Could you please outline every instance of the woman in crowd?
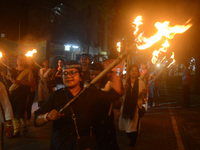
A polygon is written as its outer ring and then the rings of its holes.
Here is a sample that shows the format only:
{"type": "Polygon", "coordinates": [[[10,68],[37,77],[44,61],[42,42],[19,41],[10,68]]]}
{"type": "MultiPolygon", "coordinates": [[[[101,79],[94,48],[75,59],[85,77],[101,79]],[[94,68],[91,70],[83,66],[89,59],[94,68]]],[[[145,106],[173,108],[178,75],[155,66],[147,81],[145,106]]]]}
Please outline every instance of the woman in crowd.
{"type": "Polygon", "coordinates": [[[48,82],[52,79],[53,75],[52,70],[49,66],[49,61],[46,59],[44,59],[42,63],[44,67],[39,70],[39,74],[40,78],[38,86],[38,106],[40,107],[44,102],[49,95],[50,95],[51,89],[49,89],[48,84],[48,82]]]}
{"type": "Polygon", "coordinates": [[[59,59],[58,62],[58,67],[54,68],[53,72],[54,76],[54,80],[53,80],[55,85],[51,86],[54,87],[54,91],[57,90],[62,89],[60,88],[64,88],[64,84],[62,78],[62,69],[64,65],[64,60],[63,59],[59,59]]]}
{"type": "Polygon", "coordinates": [[[17,59],[17,65],[16,67],[9,70],[9,74],[7,76],[7,80],[9,80],[11,84],[10,88],[9,86],[10,99],[13,110],[14,117],[13,122],[14,128],[14,132],[12,137],[15,137],[20,136],[20,127],[22,127],[26,130],[26,126],[24,120],[25,116],[25,112],[27,103],[27,98],[29,91],[30,93],[30,88],[32,84],[33,80],[33,74],[31,70],[27,68],[27,66],[26,57],[23,55],[19,55],[17,59]]]}
{"type": "Polygon", "coordinates": [[[10,103],[5,85],[1,82],[0,83],[0,104],[2,109],[0,109],[0,134],[1,132],[0,137],[0,149],[3,150],[3,134],[4,130],[3,126],[5,121],[6,121],[6,127],[5,132],[6,130],[5,134],[6,132],[5,136],[8,137],[12,136],[13,132],[13,126],[12,122],[13,116],[12,107],[10,103]]]}
{"type": "Polygon", "coordinates": [[[36,67],[35,65],[32,57],[29,57],[27,60],[28,68],[32,71],[33,75],[33,83],[32,81],[31,89],[28,96],[28,100],[27,107],[26,111],[27,115],[26,121],[27,125],[30,125],[31,114],[32,110],[32,105],[34,101],[36,92],[37,90],[38,75],[38,71],[39,71],[36,67]]]}
{"type": "Polygon", "coordinates": [[[125,87],[126,92],[125,93],[125,98],[122,104],[120,112],[119,123],[119,129],[121,130],[125,130],[130,140],[129,148],[132,150],[134,147],[137,137],[138,133],[139,119],[139,108],[142,108],[143,103],[143,99],[146,93],[145,90],[145,83],[140,79],[138,79],[139,75],[139,69],[137,65],[133,64],[134,65],[130,65],[127,76],[128,75],[129,76],[126,84],[125,87]]]}

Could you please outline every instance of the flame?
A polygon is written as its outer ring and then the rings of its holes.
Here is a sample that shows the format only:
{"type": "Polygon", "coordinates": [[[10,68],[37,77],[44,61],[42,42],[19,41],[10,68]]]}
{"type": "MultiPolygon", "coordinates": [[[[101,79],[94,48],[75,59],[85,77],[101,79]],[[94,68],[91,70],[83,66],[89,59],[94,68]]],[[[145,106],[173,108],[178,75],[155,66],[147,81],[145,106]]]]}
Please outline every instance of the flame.
{"type": "Polygon", "coordinates": [[[0,52],[0,58],[2,58],[3,54],[2,56],[2,52],[0,52]]]}
{"type": "Polygon", "coordinates": [[[139,34],[139,35],[136,40],[137,42],[136,46],[137,46],[138,49],[143,50],[148,48],[154,44],[162,39],[162,37],[165,37],[167,39],[173,39],[176,34],[180,34],[183,33],[189,29],[192,25],[193,24],[183,25],[176,25],[172,27],[169,26],[170,21],[166,21],[162,23],[160,22],[156,22],[154,26],[155,26],[157,30],[158,30],[156,34],[149,38],[144,37],[143,35],[144,33],[139,34]],[[139,43],[141,44],[138,44],[139,43]]]}
{"type": "Polygon", "coordinates": [[[136,35],[136,34],[139,30],[139,26],[143,24],[142,20],[142,16],[140,15],[136,17],[134,21],[135,22],[131,22],[135,25],[132,26],[135,27],[134,35],[136,35]]]}
{"type": "Polygon", "coordinates": [[[121,42],[118,42],[117,45],[117,51],[120,52],[121,50],[121,42]]]}
{"type": "MultiPolygon", "coordinates": [[[[170,45],[167,39],[165,42],[165,43],[162,44],[163,47],[158,50],[154,50],[152,54],[153,56],[151,61],[154,65],[156,63],[159,57],[159,54],[160,56],[162,52],[166,53],[167,51],[167,49],[170,45]]],[[[167,57],[165,56],[163,57],[161,62],[167,57]]]]}
{"type": "MultiPolygon", "coordinates": [[[[168,21],[160,22],[156,22],[155,25],[154,25],[157,30],[157,33],[147,39],[144,35],[144,33],[140,33],[136,38],[135,40],[137,49],[142,50],[146,49],[150,47],[157,42],[164,38],[166,39],[162,46],[159,50],[154,50],[152,54],[153,56],[151,61],[154,65],[158,60],[162,63],[165,59],[166,61],[166,56],[161,57],[162,54],[167,52],[167,50],[170,45],[168,40],[169,40],[173,39],[176,34],[181,34],[188,30],[192,25],[193,24],[189,24],[190,20],[189,20],[183,25],[181,25],[169,26],[170,22],[168,21]],[[159,59],[160,57],[160,60],[159,59]]],[[[133,23],[135,24],[135,30],[134,34],[136,34],[137,33],[139,29],[138,26],[142,24],[142,16],[138,16],[134,21],[133,23]]],[[[168,69],[175,61],[174,56],[174,52],[173,52],[171,57],[169,58],[173,60],[168,66],[168,69]]]]}
{"type": "Polygon", "coordinates": [[[38,52],[37,51],[36,49],[31,50],[33,51],[28,51],[25,55],[28,57],[33,57],[33,54],[38,52]]]}
{"type": "Polygon", "coordinates": [[[170,58],[173,60],[168,66],[167,68],[169,68],[174,62],[175,64],[174,53],[173,51],[172,54],[170,58]]]}

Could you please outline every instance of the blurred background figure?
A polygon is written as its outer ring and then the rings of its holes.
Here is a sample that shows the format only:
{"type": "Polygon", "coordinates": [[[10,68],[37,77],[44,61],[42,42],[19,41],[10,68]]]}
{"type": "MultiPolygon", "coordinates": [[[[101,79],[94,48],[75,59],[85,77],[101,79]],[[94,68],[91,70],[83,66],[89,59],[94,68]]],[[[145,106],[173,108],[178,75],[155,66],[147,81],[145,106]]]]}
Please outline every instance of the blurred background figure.
{"type": "MultiPolygon", "coordinates": [[[[160,83],[159,79],[161,78],[158,77],[149,87],[149,92],[148,99],[149,107],[152,108],[153,106],[157,106],[155,107],[159,106],[158,103],[159,97],[160,97],[158,89],[159,85],[159,81],[160,83]]],[[[152,72],[152,75],[150,72],[149,83],[151,83],[153,79],[154,79],[157,74],[157,72],[152,72]]]]}
{"type": "Polygon", "coordinates": [[[139,71],[140,73],[140,79],[142,79],[145,83],[146,85],[148,82],[148,75],[145,74],[147,73],[146,64],[145,63],[141,63],[139,71]]]}
{"type": "Polygon", "coordinates": [[[189,64],[189,63],[186,62],[183,64],[184,68],[183,75],[182,75],[183,91],[183,97],[184,103],[186,108],[189,108],[190,106],[190,87],[193,85],[191,84],[192,82],[191,74],[188,68],[189,64]]]}
{"type": "Polygon", "coordinates": [[[46,99],[50,94],[52,92],[52,88],[51,90],[52,87],[48,87],[48,83],[51,79],[52,81],[53,75],[52,69],[49,66],[49,61],[46,59],[44,59],[42,63],[44,67],[39,70],[39,77],[40,77],[38,85],[38,107],[39,107],[43,104],[46,99]]]}
{"type": "Polygon", "coordinates": [[[17,59],[17,66],[14,68],[10,69],[8,74],[6,79],[5,83],[10,84],[9,91],[10,95],[10,99],[13,111],[14,117],[13,123],[14,127],[14,132],[12,137],[15,137],[20,136],[20,128],[21,126],[24,130],[25,131],[26,130],[25,117],[25,112],[27,104],[28,95],[29,93],[34,80],[32,71],[31,70],[27,68],[27,61],[25,56],[23,55],[19,55],[17,59]]]}
{"type": "Polygon", "coordinates": [[[53,89],[55,90],[59,90],[58,89],[64,88],[64,84],[62,78],[62,69],[64,65],[64,60],[63,59],[59,59],[58,62],[58,67],[57,67],[53,70],[54,74],[55,86],[57,86],[53,89]]]}
{"type": "Polygon", "coordinates": [[[90,66],[90,62],[89,58],[90,58],[88,54],[82,54],[80,60],[81,67],[83,79],[84,87],[88,84],[91,79],[90,78],[90,69],[89,64],[90,66]]]}
{"type": "Polygon", "coordinates": [[[1,150],[5,149],[3,147],[4,139],[3,141],[4,135],[4,121],[6,126],[5,132],[5,136],[9,138],[10,137],[12,137],[13,133],[13,126],[12,122],[13,116],[12,105],[11,107],[10,101],[8,97],[7,91],[5,86],[1,81],[0,84],[0,92],[1,90],[0,95],[0,148],[1,150]]]}
{"type": "Polygon", "coordinates": [[[35,99],[35,97],[37,90],[38,81],[39,77],[38,75],[39,69],[35,67],[37,66],[35,65],[32,57],[28,57],[27,60],[28,68],[32,71],[33,75],[33,81],[31,87],[31,89],[28,95],[28,101],[26,111],[27,116],[26,119],[26,124],[29,125],[30,125],[31,116],[32,114],[31,115],[32,109],[32,105],[35,99]]]}

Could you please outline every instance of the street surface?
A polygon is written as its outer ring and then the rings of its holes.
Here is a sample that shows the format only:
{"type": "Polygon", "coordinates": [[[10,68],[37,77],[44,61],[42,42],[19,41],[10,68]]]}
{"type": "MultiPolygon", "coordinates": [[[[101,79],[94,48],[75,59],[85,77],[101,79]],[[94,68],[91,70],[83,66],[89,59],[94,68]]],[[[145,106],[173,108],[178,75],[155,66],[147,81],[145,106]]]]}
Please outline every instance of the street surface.
{"type": "MultiPolygon", "coordinates": [[[[182,87],[179,85],[167,84],[169,85],[161,85],[159,89],[160,94],[159,105],[158,107],[149,108],[141,120],[141,126],[139,135],[135,146],[135,150],[200,150],[200,95],[191,94],[191,108],[185,108],[182,99],[182,87]]],[[[5,138],[5,150],[49,150],[51,131],[51,123],[49,123],[44,126],[39,128],[35,128],[32,123],[28,128],[28,132],[23,133],[21,137],[11,139],[5,138]]],[[[127,137],[125,133],[117,130],[117,137],[119,146],[121,150],[127,150],[129,142],[127,137]]],[[[37,102],[35,102],[33,106],[33,111],[37,109],[37,102]]]]}

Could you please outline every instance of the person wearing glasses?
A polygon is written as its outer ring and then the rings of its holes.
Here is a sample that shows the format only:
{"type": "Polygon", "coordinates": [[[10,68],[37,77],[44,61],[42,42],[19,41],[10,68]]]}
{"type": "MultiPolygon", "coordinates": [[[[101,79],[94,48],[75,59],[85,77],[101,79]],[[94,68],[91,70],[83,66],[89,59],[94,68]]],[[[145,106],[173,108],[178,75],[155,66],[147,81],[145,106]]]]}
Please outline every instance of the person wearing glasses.
{"type": "Polygon", "coordinates": [[[68,61],[63,69],[63,81],[66,87],[58,90],[54,92],[50,95],[42,106],[35,112],[34,123],[36,127],[42,126],[46,123],[53,121],[53,129],[50,148],[52,150],[67,150],[65,149],[73,150],[77,149],[76,141],[77,137],[89,136],[90,134],[92,124],[98,113],[100,113],[103,108],[106,104],[116,100],[119,98],[122,90],[121,87],[121,80],[120,76],[113,75],[112,80],[112,88],[110,91],[106,92],[99,89],[93,88],[89,88],[82,94],[77,98],[75,102],[73,102],[71,106],[65,109],[61,113],[58,111],[62,108],[83,89],[81,67],[79,63],[75,61],[68,61]],[[76,120],[78,132],[78,136],[77,134],[75,125],[72,116],[73,113],[75,117],[76,115],[76,120]]]}

